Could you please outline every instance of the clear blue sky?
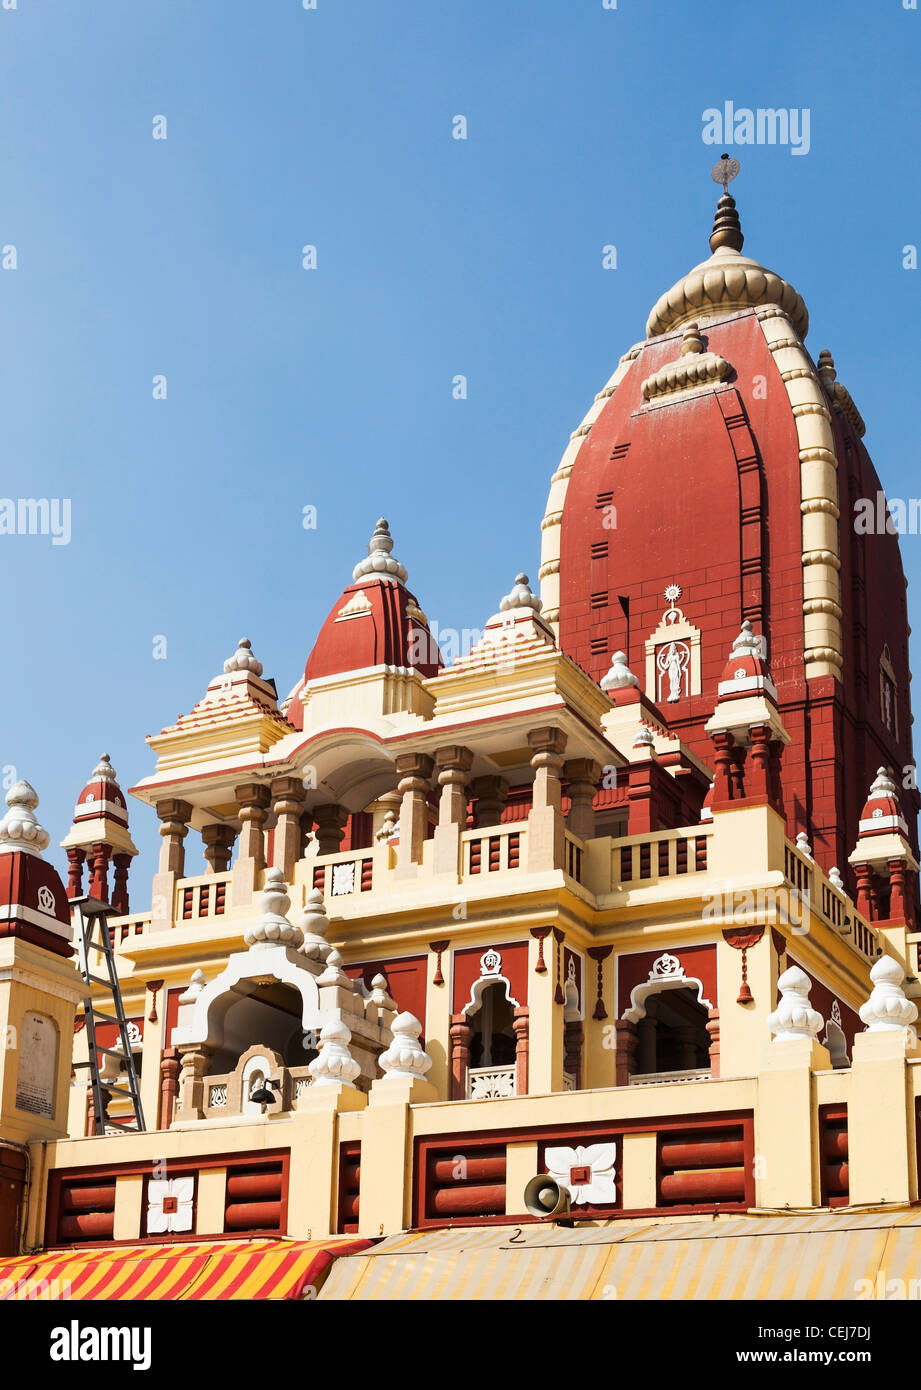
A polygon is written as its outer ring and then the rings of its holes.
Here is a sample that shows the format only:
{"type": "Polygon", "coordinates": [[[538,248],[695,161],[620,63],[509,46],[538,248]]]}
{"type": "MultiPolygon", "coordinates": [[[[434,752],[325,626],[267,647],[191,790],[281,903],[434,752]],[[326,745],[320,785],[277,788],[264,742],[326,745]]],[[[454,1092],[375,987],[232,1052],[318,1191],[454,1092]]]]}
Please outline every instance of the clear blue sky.
{"type": "MultiPolygon", "coordinates": [[[[919,491],[919,272],[902,270],[901,247],[921,243],[918,153],[921,14],[895,0],[709,5],[667,0],[483,0],[318,0],[314,11],[295,0],[22,1],[0,12],[0,245],[15,245],[19,268],[0,272],[0,373],[5,495],[72,499],[72,541],[0,536],[4,654],[0,762],[35,783],[54,844],[67,832],[76,796],[104,748],[126,787],[154,768],[143,738],[191,707],[244,633],[284,695],[296,681],[319,625],[362,554],[377,515],[387,515],[413,588],[440,628],[480,627],[522,567],[536,580],[546,486],[569,436],[666,287],[704,256],[717,192],[708,173],[720,150],[702,143],[702,111],[716,105],[810,108],[811,151],[799,157],[783,146],[734,149],[744,166],[735,186],[749,252],[794,282],[810,307],[812,356],[827,345],[869,426],[866,441],[891,496],[919,491]],[[301,247],[318,246],[317,271],[301,269],[301,247]],[[602,269],[604,244],[617,245],[618,270],[602,269]],[[152,399],[152,377],[167,375],[167,400],[152,399]],[[452,378],[468,378],[468,400],[452,399],[452,378]],[[318,507],[318,529],[302,529],[302,508],[318,507]],[[451,138],[456,114],[468,118],[468,140],[451,138]],[[156,635],[168,637],[168,659],[152,659],[156,635]],[[167,140],[151,138],[155,116],[167,117],[167,140]]],[[[131,824],[143,857],[133,873],[133,907],[146,907],[157,842],[154,814],[137,804],[131,824]]],[[[921,633],[919,537],[903,538],[915,629],[921,633]]]]}

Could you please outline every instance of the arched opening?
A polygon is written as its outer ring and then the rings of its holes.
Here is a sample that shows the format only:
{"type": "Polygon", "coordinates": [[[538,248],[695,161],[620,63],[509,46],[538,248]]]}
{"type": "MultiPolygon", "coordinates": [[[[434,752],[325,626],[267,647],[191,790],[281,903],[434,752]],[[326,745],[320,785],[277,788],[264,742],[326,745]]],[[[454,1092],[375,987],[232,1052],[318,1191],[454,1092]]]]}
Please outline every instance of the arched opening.
{"type": "Polygon", "coordinates": [[[698,1001],[696,989],[688,987],[655,992],[645,999],[645,1015],[637,1023],[638,1043],[636,1061],[633,1071],[635,1075],[649,1075],[683,1071],[710,1070],[710,1037],[707,1029],[708,1009],[698,1001]]]}
{"type": "Polygon", "coordinates": [[[280,1055],[286,1067],[303,1067],[317,1055],[316,1038],[311,1032],[305,1034],[302,1024],[303,1000],[299,991],[290,985],[275,980],[258,984],[251,993],[234,1000],[223,1015],[222,1044],[209,1061],[209,1075],[233,1071],[239,1059],[247,1049],[256,1044],[272,1050],[280,1055]]]}
{"type": "Polygon", "coordinates": [[[514,1006],[507,996],[505,984],[497,982],[489,985],[480,993],[478,1009],[469,1015],[472,1031],[470,1046],[470,1066],[476,1068],[488,1068],[514,1065],[516,1058],[516,1038],[513,1025],[514,1015],[514,1006]]]}

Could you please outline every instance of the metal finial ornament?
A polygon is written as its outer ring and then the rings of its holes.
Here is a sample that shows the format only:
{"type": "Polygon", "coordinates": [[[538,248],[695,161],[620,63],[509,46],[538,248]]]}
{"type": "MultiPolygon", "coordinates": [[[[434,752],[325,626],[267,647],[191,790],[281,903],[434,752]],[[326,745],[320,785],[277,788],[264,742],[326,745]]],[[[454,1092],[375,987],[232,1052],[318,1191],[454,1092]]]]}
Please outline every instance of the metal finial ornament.
{"type": "Polygon", "coordinates": [[[730,157],[727,153],[723,153],[720,159],[711,171],[711,177],[716,182],[722,184],[724,193],[727,191],[728,183],[734,179],[740,171],[740,164],[738,160],[730,157]]]}

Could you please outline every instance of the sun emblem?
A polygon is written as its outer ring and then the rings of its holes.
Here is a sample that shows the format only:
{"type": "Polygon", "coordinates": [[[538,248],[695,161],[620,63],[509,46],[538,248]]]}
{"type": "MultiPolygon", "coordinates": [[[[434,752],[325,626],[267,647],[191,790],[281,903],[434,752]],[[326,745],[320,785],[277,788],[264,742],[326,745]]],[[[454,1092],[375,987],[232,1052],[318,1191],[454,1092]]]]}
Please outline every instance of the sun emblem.
{"type": "Polygon", "coordinates": [[[663,596],[670,604],[675,604],[682,594],[682,589],[680,585],[674,584],[670,584],[666,589],[663,596]]]}

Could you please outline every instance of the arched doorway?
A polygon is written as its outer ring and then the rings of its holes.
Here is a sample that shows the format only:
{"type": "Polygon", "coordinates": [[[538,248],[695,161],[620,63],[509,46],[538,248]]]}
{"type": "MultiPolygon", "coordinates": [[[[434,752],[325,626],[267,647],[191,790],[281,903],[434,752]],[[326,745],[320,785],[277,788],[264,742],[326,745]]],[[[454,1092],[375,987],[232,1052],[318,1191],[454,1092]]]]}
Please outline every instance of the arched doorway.
{"type": "Polygon", "coordinates": [[[696,989],[689,987],[665,990],[650,994],[645,1000],[644,1015],[637,1022],[637,1047],[633,1075],[648,1076],[679,1072],[710,1071],[710,1037],[707,1027],[709,1011],[698,999],[696,989]]]}

